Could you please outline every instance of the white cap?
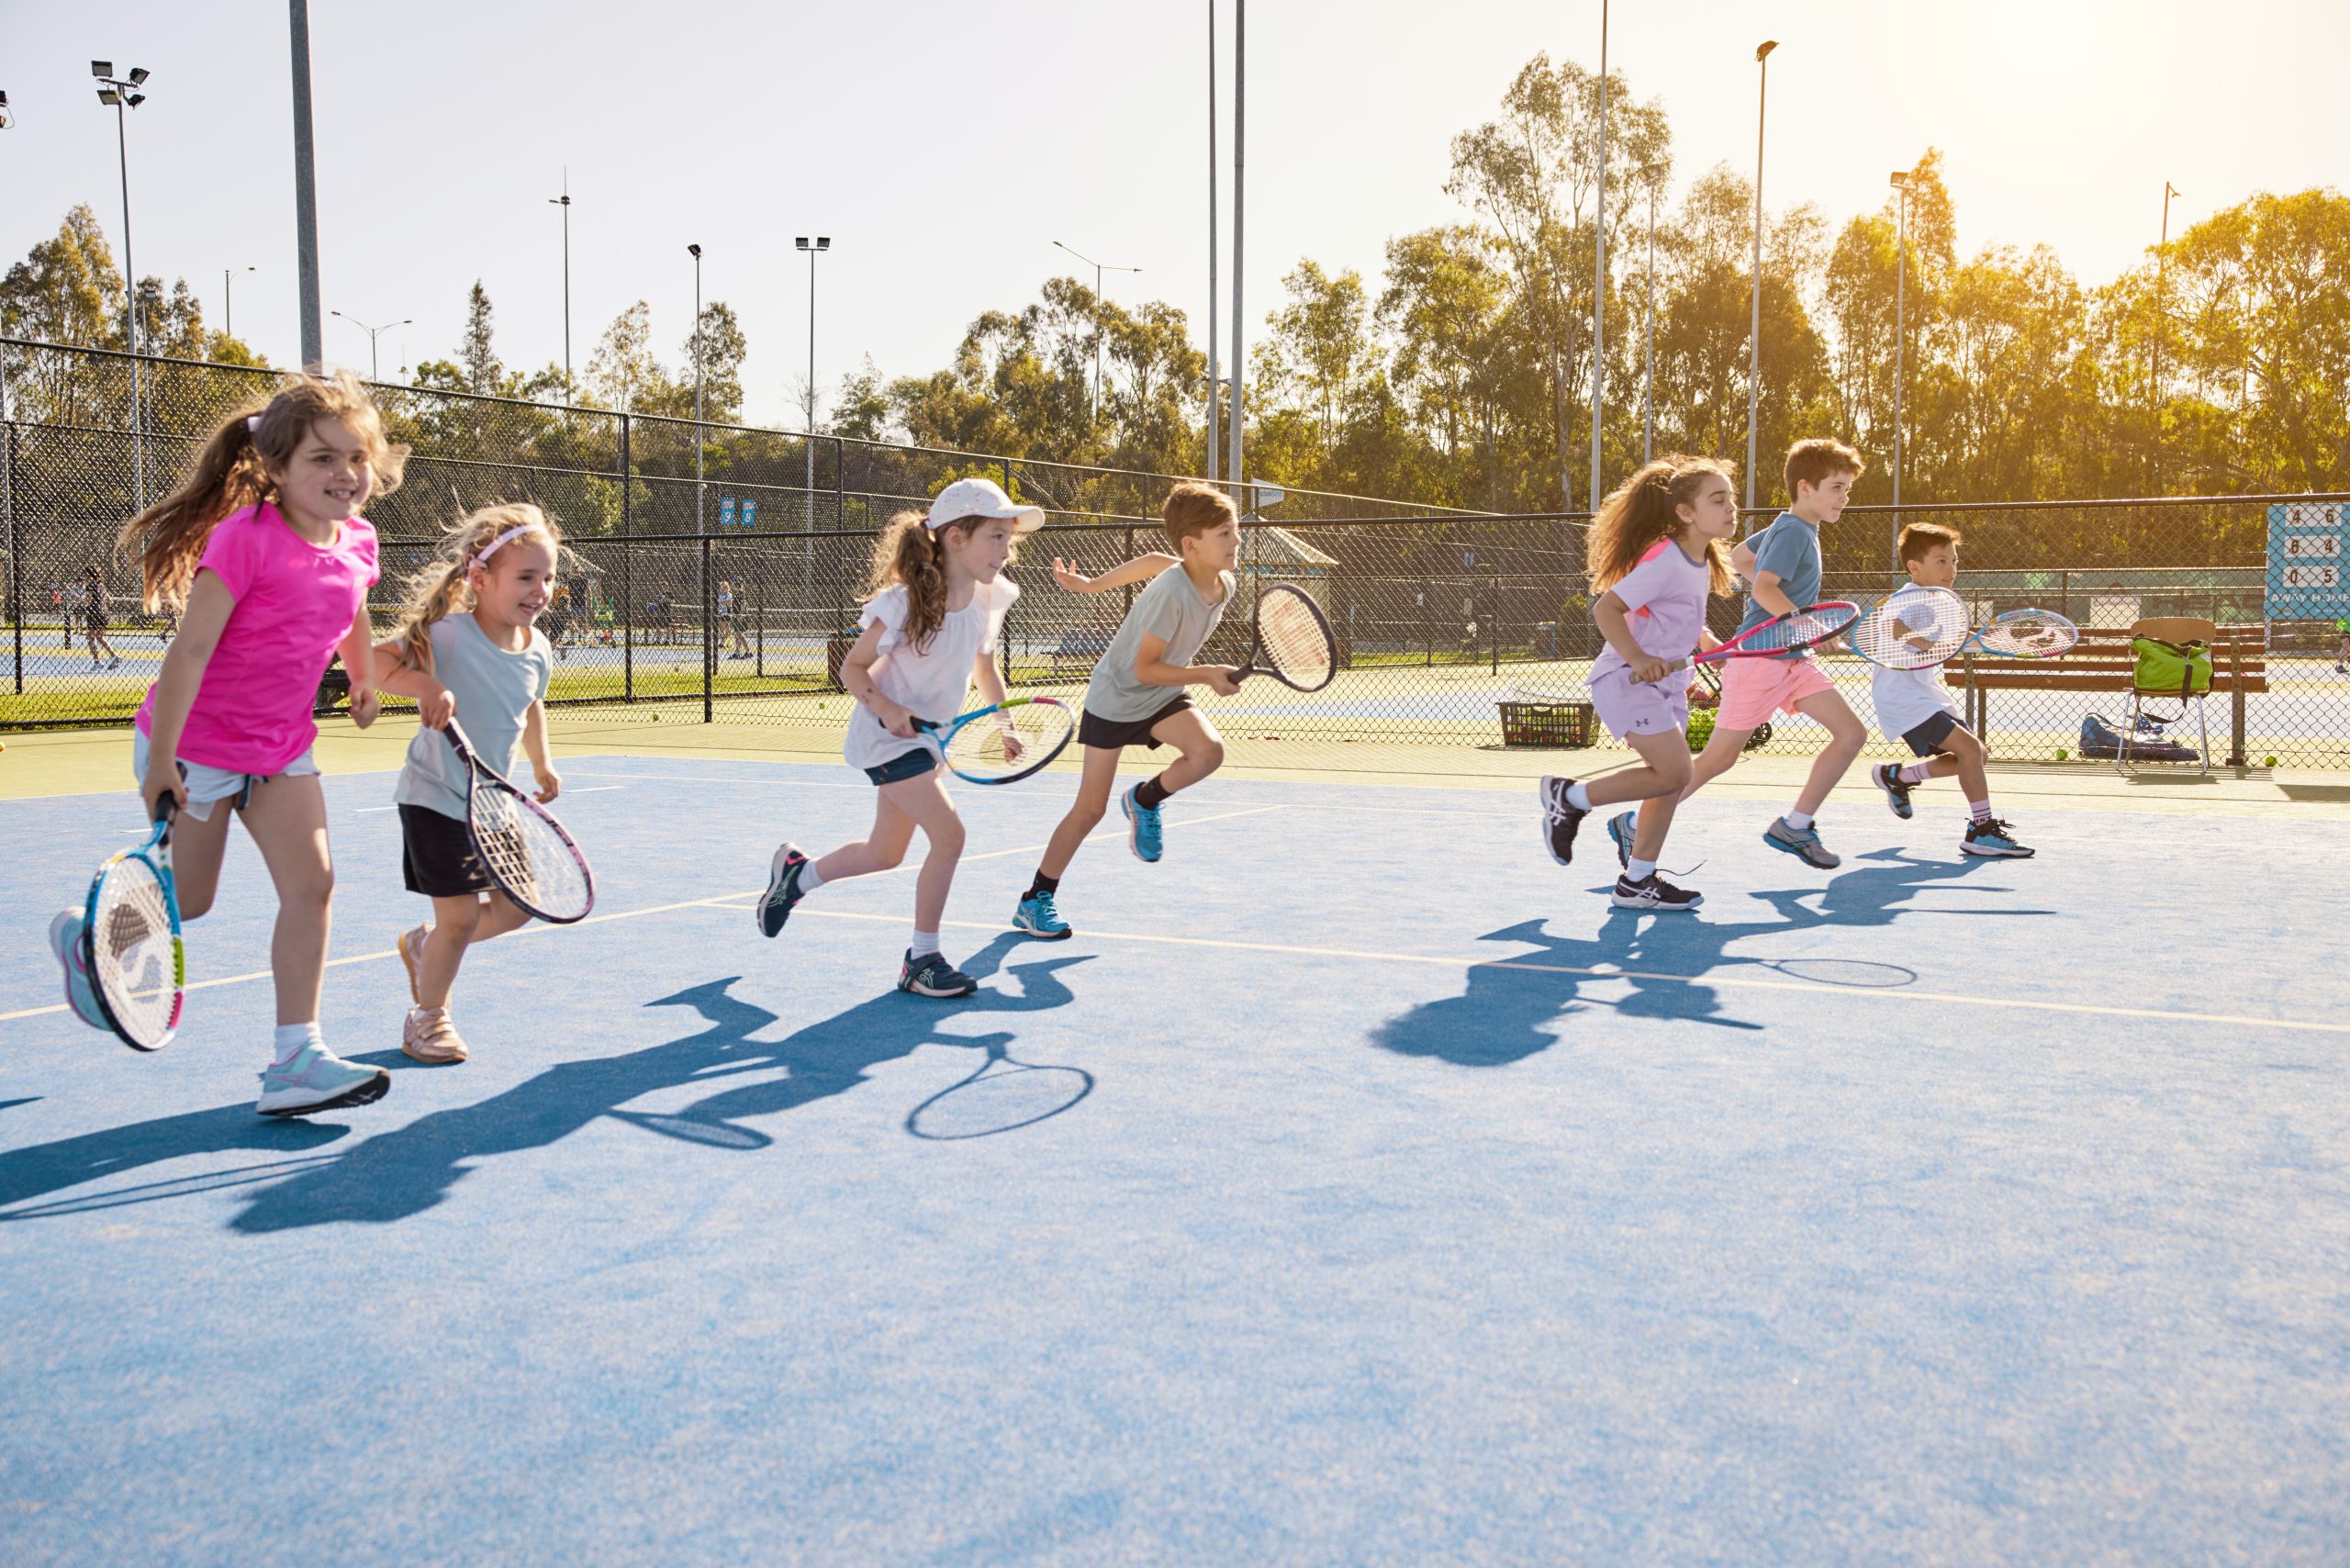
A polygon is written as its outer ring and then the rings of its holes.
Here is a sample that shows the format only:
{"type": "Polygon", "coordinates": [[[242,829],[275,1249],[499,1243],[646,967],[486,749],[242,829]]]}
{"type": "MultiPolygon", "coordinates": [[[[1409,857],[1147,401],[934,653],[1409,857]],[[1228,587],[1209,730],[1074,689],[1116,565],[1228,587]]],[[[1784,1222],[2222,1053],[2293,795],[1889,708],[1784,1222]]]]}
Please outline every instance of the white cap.
{"type": "Polygon", "coordinates": [[[925,521],[934,530],[952,522],[974,517],[1015,520],[1015,533],[1025,534],[1042,527],[1046,517],[1042,508],[1014,502],[1002,487],[993,481],[979,477],[968,477],[952,482],[933,498],[925,521]]]}

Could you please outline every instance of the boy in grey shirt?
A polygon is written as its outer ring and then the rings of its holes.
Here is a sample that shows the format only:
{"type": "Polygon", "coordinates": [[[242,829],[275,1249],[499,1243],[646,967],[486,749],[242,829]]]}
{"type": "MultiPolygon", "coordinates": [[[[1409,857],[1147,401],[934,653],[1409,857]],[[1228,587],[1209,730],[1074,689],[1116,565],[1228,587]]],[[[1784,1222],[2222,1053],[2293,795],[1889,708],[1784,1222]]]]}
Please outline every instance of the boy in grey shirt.
{"type": "Polygon", "coordinates": [[[1177,554],[1145,555],[1091,580],[1056,563],[1056,581],[1075,591],[1098,592],[1147,580],[1097,666],[1088,687],[1078,739],[1084,750],[1078,798],[1054,833],[1033,881],[1015,911],[1014,926],[1034,936],[1062,940],[1074,933],[1054,907],[1058,885],[1080,845],[1104,816],[1124,747],[1169,745],[1180,754],[1172,764],[1120,798],[1133,851],[1145,862],[1157,862],[1162,855],[1161,807],[1169,796],[1210,776],[1224,761],[1223,743],[1205,717],[1195,710],[1185,688],[1198,683],[1226,696],[1238,691],[1232,666],[1192,664],[1233,598],[1239,542],[1238,519],[1227,496],[1203,484],[1175,486],[1162,508],[1165,531],[1177,554]]]}

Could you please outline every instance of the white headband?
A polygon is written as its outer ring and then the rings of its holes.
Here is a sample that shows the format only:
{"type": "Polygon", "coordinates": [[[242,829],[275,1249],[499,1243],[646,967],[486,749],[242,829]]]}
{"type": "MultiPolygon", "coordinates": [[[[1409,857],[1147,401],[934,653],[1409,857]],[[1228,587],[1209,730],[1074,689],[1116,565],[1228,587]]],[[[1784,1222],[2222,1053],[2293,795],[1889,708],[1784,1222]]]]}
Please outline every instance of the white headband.
{"type": "Polygon", "coordinates": [[[263,416],[257,413],[247,417],[246,427],[249,433],[257,433],[261,424],[263,416]]]}
{"type": "Polygon", "coordinates": [[[535,523],[525,523],[513,526],[499,535],[474,557],[475,564],[487,568],[489,557],[507,543],[534,528],[535,523]]]}

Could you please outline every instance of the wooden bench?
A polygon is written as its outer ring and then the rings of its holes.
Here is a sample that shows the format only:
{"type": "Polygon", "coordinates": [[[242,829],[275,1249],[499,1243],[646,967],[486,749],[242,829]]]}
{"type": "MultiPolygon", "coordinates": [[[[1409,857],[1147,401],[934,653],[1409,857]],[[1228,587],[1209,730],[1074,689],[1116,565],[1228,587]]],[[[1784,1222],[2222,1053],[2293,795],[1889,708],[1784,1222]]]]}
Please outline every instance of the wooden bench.
{"type": "Polygon", "coordinates": [[[1081,662],[1089,668],[1106,654],[1113,636],[1111,632],[1098,628],[1072,628],[1064,631],[1050,655],[1054,675],[1058,678],[1064,661],[1081,662]]]}
{"type": "MultiPolygon", "coordinates": [[[[2078,644],[2065,655],[2042,661],[1973,655],[1945,666],[1945,682],[1964,689],[1968,726],[1978,735],[1988,734],[1987,708],[1991,690],[2101,692],[2126,696],[2132,689],[2135,662],[2131,647],[2132,631],[2120,628],[2082,628],[2078,644]]],[[[2213,666],[2211,693],[2229,693],[2231,703],[2231,746],[2227,766],[2246,766],[2247,694],[2267,692],[2266,629],[2260,625],[2218,626],[2210,637],[2213,666]]]]}

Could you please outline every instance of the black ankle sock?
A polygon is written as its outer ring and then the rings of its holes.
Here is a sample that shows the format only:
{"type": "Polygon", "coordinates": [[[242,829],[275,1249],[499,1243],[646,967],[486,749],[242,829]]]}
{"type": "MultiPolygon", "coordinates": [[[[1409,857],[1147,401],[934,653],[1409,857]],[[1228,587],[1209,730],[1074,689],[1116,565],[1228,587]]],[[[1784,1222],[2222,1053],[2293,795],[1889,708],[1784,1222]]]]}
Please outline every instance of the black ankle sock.
{"type": "Polygon", "coordinates": [[[1170,793],[1161,782],[1161,776],[1155,776],[1137,787],[1135,793],[1136,803],[1146,809],[1157,809],[1162,805],[1170,793]]]}
{"type": "Polygon", "coordinates": [[[1056,894],[1060,879],[1056,877],[1048,877],[1040,870],[1035,876],[1031,885],[1024,897],[1032,899],[1042,894],[1056,894]]]}

